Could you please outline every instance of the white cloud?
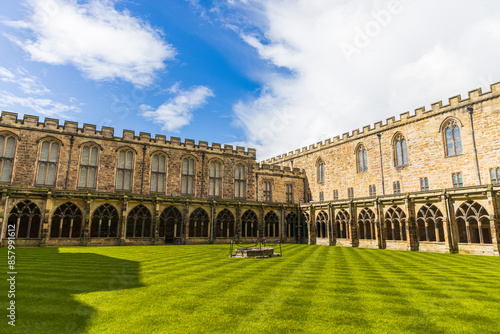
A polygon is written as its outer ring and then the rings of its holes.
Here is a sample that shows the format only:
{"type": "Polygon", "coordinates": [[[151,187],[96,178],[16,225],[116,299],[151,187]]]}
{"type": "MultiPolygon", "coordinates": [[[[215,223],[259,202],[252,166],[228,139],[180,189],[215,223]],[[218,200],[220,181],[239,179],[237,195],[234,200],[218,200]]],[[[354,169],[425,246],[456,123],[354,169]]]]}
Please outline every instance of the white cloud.
{"type": "Polygon", "coordinates": [[[66,1],[60,0],[27,0],[31,13],[30,17],[26,21],[10,22],[3,22],[15,28],[32,30],[33,40],[28,39],[15,41],[29,54],[32,60],[56,65],[71,64],[77,68],[90,78],[96,80],[107,80],[119,78],[132,83],[137,86],[143,86],[151,84],[157,71],[164,69],[164,61],[175,57],[175,49],[162,40],[161,32],[152,27],[148,23],[133,16],[127,11],[119,11],[114,8],[114,2],[110,0],[92,0],[87,3],[79,3],[75,0],[66,1]]]}
{"type": "Polygon", "coordinates": [[[203,86],[196,86],[192,87],[188,90],[181,90],[179,84],[177,83],[168,90],[171,94],[175,94],[177,96],[171,98],[157,108],[154,108],[148,105],[143,105],[139,106],[142,115],[146,118],[153,121],[161,126],[162,130],[173,131],[177,131],[184,126],[189,124],[193,117],[193,111],[199,108],[205,104],[208,97],[213,97],[214,95],[210,88],[203,86]]]}
{"type": "Polygon", "coordinates": [[[25,69],[19,67],[15,73],[5,68],[0,66],[0,81],[7,83],[12,83],[16,85],[26,94],[30,94],[41,95],[45,94],[50,93],[50,90],[45,87],[39,80],[36,76],[29,75],[25,69]]]}
{"type": "Polygon", "coordinates": [[[62,118],[73,119],[71,113],[80,112],[80,108],[73,105],[69,105],[55,101],[51,99],[45,98],[20,97],[5,91],[0,91],[0,104],[3,110],[11,106],[16,112],[24,110],[29,114],[36,114],[51,117],[58,117],[62,118]]]}
{"type": "Polygon", "coordinates": [[[261,69],[262,89],[257,97],[242,100],[234,106],[236,121],[246,133],[247,145],[257,147],[260,158],[265,158],[299,148],[387,118],[444,99],[446,104],[448,97],[500,80],[500,68],[497,64],[500,53],[500,3],[493,1],[476,2],[472,7],[468,2],[444,1],[378,1],[368,2],[309,0],[226,1],[232,17],[222,17],[227,26],[237,27],[242,40],[255,48],[261,58],[267,60],[273,70],[261,69]]]}

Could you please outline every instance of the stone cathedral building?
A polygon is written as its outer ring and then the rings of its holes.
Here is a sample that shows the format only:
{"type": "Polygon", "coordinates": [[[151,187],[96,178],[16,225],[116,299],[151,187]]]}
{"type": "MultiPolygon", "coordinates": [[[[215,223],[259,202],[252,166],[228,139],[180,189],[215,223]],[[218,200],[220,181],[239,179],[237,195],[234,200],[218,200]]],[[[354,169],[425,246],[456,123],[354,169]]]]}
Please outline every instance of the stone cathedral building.
{"type": "Polygon", "coordinates": [[[463,253],[500,256],[500,83],[496,83],[484,94],[480,89],[469,92],[468,98],[452,97],[447,105],[433,103],[430,110],[418,109],[411,116],[408,112],[375,124],[262,162],[256,162],[256,150],[178,138],[123,130],[121,137],[115,135],[113,128],[84,124],[80,128],[78,123],[47,118],[41,123],[37,117],[25,115],[22,120],[14,113],[2,112],[0,123],[0,170],[2,237],[5,246],[7,237],[15,234],[18,246],[113,245],[185,244],[202,243],[254,242],[259,236],[269,241],[420,251],[463,253]]]}

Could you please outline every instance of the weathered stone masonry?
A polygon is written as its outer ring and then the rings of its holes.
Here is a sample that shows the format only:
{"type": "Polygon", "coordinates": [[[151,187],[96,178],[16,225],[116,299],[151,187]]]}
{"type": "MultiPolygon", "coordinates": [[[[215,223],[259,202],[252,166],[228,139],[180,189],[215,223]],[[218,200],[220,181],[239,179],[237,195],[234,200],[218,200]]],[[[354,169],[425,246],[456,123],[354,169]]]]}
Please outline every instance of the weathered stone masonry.
{"type": "Polygon", "coordinates": [[[398,121],[393,118],[352,132],[260,163],[255,162],[255,150],[187,139],[183,142],[178,138],[161,136],[124,130],[122,137],[115,137],[113,129],[86,124],[80,129],[77,123],[46,118],[42,123],[33,115],[18,119],[16,114],[3,112],[0,120],[1,202],[0,216],[4,221],[2,235],[6,238],[8,225],[15,226],[18,246],[179,244],[186,243],[225,243],[235,239],[241,242],[251,242],[261,235],[269,241],[304,242],[323,245],[499,255],[500,177],[500,84],[493,84],[490,92],[471,91],[468,99],[451,98],[448,105],[432,104],[431,110],[417,109],[414,115],[403,113],[398,121]]]}

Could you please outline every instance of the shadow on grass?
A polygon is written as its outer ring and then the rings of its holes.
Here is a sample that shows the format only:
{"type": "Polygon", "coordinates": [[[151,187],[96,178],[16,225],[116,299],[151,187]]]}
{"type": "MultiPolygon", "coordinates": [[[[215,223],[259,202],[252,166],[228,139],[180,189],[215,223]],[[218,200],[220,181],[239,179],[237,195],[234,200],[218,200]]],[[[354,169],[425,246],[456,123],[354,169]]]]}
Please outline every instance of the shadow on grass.
{"type": "MultiPolygon", "coordinates": [[[[10,332],[27,333],[81,333],[85,330],[95,312],[94,309],[76,300],[74,295],[99,291],[110,291],[134,288],[144,286],[139,282],[140,267],[138,262],[118,259],[91,253],[60,253],[58,248],[24,248],[16,251],[16,323],[15,329],[8,325],[6,320],[0,326],[0,332],[5,332],[4,329],[10,332]]],[[[8,291],[6,284],[2,282],[2,291],[8,291]]],[[[2,309],[6,310],[7,303],[2,302],[2,309]]]]}

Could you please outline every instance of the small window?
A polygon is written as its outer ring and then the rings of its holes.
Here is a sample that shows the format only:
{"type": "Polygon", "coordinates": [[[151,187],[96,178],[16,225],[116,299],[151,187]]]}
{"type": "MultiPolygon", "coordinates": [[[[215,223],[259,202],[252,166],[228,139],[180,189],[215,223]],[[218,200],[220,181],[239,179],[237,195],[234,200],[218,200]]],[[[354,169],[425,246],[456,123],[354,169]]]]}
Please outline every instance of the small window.
{"type": "Polygon", "coordinates": [[[218,161],[211,161],[209,165],[209,196],[213,196],[217,197],[221,196],[222,179],[221,174],[221,163],[218,161]]]}
{"type": "Polygon", "coordinates": [[[194,179],[195,175],[194,170],[194,159],[192,158],[184,158],[182,162],[181,183],[181,193],[185,195],[194,195],[194,179]]]}
{"type": "Polygon", "coordinates": [[[15,138],[12,136],[1,135],[0,138],[0,182],[10,182],[12,172],[12,168],[14,160],[15,142],[15,138]]]}
{"type": "Polygon", "coordinates": [[[85,145],[82,149],[82,153],[81,157],[79,181],[78,186],[82,188],[95,188],[95,184],[97,172],[97,164],[98,147],[91,145],[85,145]]]}
{"type": "Polygon", "coordinates": [[[235,184],[235,198],[245,198],[246,179],[245,176],[245,169],[244,165],[238,163],[235,167],[235,176],[234,180],[235,184]]]}
{"type": "Polygon", "coordinates": [[[367,152],[364,146],[362,145],[360,145],[357,151],[357,161],[358,173],[363,172],[368,170],[367,161],[367,152]]]}
{"type": "Polygon", "coordinates": [[[395,181],[394,183],[393,181],[393,186],[394,194],[398,194],[402,192],[401,191],[400,181],[395,181]]]}
{"type": "Polygon", "coordinates": [[[399,134],[395,137],[394,142],[394,155],[395,153],[394,160],[395,166],[404,166],[408,164],[408,160],[407,145],[406,140],[403,135],[399,134]]]}
{"type": "Polygon", "coordinates": [[[319,199],[320,201],[324,201],[324,192],[320,192],[319,195],[319,199]]]}
{"type": "Polygon", "coordinates": [[[333,198],[334,200],[338,200],[338,190],[333,190],[333,198]]]}
{"type": "Polygon", "coordinates": [[[350,188],[348,188],[348,199],[353,199],[354,197],[354,191],[352,187],[350,188]]]}
{"type": "Polygon", "coordinates": [[[457,124],[456,120],[450,120],[443,127],[444,131],[443,132],[445,137],[446,151],[446,156],[451,156],[458,155],[462,153],[462,146],[461,141],[460,128],[459,124],[457,124]]]}
{"type": "Polygon", "coordinates": [[[293,203],[293,185],[291,184],[286,184],[286,202],[289,203],[293,203]]]}
{"type": "Polygon", "coordinates": [[[463,187],[463,181],[462,174],[461,172],[457,172],[452,174],[453,187],[456,188],[463,187]]]}
{"type": "Polygon", "coordinates": [[[492,168],[494,169],[490,169],[491,181],[492,184],[500,184],[500,168],[492,168]]]}
{"type": "Polygon", "coordinates": [[[151,192],[156,193],[161,193],[165,192],[166,168],[166,155],[159,153],[153,155],[152,159],[151,174],[151,192]]]}
{"type": "Polygon", "coordinates": [[[59,146],[58,142],[52,141],[42,141],[38,164],[37,185],[48,185],[52,186],[55,185],[59,146]]]}
{"type": "Polygon", "coordinates": [[[372,197],[376,196],[376,186],[374,185],[370,185],[369,188],[369,196],[372,197]]]}
{"type": "Polygon", "coordinates": [[[263,184],[263,191],[264,201],[271,202],[272,200],[272,190],[271,186],[272,186],[270,181],[264,181],[263,184]]]}
{"type": "Polygon", "coordinates": [[[317,171],[317,179],[318,183],[320,183],[324,182],[325,172],[325,165],[323,161],[321,159],[318,164],[317,171]]]}
{"type": "Polygon", "coordinates": [[[132,185],[133,165],[134,153],[130,150],[121,150],[118,155],[117,181],[116,186],[116,190],[131,190],[132,185]]]}
{"type": "Polygon", "coordinates": [[[422,178],[420,178],[420,181],[421,191],[428,191],[429,189],[429,185],[428,178],[426,177],[422,178]]]}

